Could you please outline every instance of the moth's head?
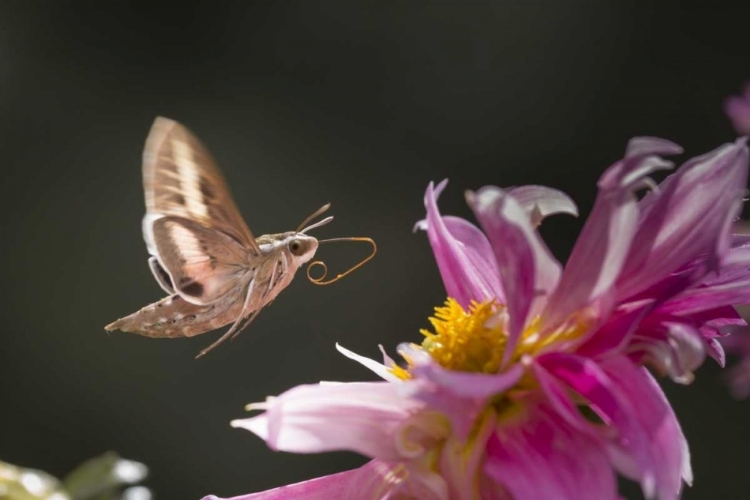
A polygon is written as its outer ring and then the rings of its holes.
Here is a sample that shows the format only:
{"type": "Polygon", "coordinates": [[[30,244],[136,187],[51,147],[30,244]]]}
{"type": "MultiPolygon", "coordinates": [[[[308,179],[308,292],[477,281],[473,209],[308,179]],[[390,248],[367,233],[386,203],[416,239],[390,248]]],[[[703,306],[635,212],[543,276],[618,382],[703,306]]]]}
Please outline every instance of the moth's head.
{"type": "Polygon", "coordinates": [[[285,238],[286,247],[288,251],[297,263],[299,265],[306,263],[313,257],[318,247],[318,239],[303,233],[295,232],[285,238]]]}

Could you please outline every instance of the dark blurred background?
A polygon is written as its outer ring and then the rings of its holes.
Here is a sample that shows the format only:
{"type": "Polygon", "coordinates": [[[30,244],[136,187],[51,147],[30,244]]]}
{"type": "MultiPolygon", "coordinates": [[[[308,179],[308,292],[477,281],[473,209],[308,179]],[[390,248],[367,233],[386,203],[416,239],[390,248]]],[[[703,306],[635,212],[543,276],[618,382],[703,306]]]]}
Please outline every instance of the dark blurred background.
{"type": "MultiPolygon", "coordinates": [[[[83,460],[110,449],[151,466],[150,485],[159,499],[196,499],[205,494],[236,495],[355,467],[365,459],[345,452],[307,456],[275,453],[249,432],[229,428],[229,420],[246,416],[243,406],[299,384],[327,380],[373,380],[373,374],[335,352],[334,342],[375,358],[379,342],[393,353],[398,342],[413,340],[445,293],[425,236],[410,231],[423,214],[422,193],[430,180],[452,179],[440,203],[445,212],[468,216],[461,192],[487,184],[510,185],[541,183],[568,191],[588,214],[601,171],[620,157],[630,136],[644,134],[667,137],[697,155],[735,138],[722,110],[722,99],[750,79],[750,17],[740,1],[728,4],[599,2],[346,2],[55,2],[0,1],[0,207],[2,211],[0,389],[0,459],[61,475],[83,460]],[[315,232],[316,236],[369,235],[379,242],[380,253],[369,265],[332,287],[313,287],[302,275],[237,339],[195,362],[193,356],[217,337],[218,332],[190,339],[156,340],[102,329],[104,325],[162,296],[149,271],[139,223],[144,212],[139,160],[146,135],[156,114],[183,121],[209,146],[227,175],[238,203],[255,234],[290,230],[322,203],[332,201],[336,222],[315,232]]],[[[733,402],[722,381],[722,372],[709,359],[690,388],[664,383],[691,444],[696,484],[683,495],[688,499],[747,498],[750,486],[750,402],[733,402]]],[[[565,259],[583,220],[561,217],[546,221],[542,231],[559,258],[565,259]]],[[[319,253],[332,266],[346,267],[365,253],[364,247],[342,245],[319,253]]]]}

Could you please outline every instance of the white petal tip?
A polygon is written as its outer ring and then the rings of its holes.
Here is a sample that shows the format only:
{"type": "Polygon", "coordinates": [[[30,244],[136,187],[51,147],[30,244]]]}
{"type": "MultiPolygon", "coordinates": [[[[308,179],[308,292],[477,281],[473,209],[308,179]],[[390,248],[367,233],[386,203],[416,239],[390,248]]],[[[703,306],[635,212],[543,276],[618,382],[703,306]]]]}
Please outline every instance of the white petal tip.
{"type": "Polygon", "coordinates": [[[476,194],[474,191],[470,190],[465,190],[464,195],[466,201],[469,206],[473,206],[476,200],[476,194]]]}
{"type": "Polygon", "coordinates": [[[255,403],[252,403],[248,404],[243,408],[247,411],[251,411],[266,410],[267,408],[267,403],[265,402],[259,402],[255,403]]]}

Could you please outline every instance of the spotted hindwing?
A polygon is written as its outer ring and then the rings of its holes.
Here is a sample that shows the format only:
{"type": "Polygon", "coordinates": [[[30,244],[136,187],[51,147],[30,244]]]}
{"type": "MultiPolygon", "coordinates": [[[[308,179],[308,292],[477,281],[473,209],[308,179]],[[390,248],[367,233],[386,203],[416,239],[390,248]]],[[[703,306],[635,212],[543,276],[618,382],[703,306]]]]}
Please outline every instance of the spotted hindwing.
{"type": "Polygon", "coordinates": [[[175,291],[188,301],[197,304],[208,304],[216,301],[230,292],[242,289],[242,285],[250,279],[253,271],[248,261],[248,253],[233,239],[221,232],[206,228],[195,222],[185,218],[169,216],[157,219],[153,224],[154,245],[160,263],[168,274],[175,291]]]}

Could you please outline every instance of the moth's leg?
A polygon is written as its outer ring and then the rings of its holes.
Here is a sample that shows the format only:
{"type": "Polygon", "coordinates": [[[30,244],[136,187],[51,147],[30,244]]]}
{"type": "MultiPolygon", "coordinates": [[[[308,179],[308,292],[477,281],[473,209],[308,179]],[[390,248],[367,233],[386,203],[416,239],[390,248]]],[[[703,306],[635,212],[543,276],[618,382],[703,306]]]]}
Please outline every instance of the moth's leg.
{"type": "Polygon", "coordinates": [[[154,277],[162,289],[171,295],[175,293],[175,290],[169,275],[161,265],[156,257],[154,256],[149,258],[148,263],[154,277]]]}
{"type": "Polygon", "coordinates": [[[260,308],[249,315],[247,319],[243,325],[238,328],[236,332],[232,335],[231,340],[233,340],[245,329],[249,326],[252,321],[253,321],[260,311],[260,308]]]}
{"type": "MultiPolygon", "coordinates": [[[[227,339],[233,337],[251,322],[249,321],[241,328],[237,329],[247,313],[248,308],[252,298],[255,286],[255,281],[253,278],[249,284],[242,310],[241,311],[239,316],[229,329],[228,331],[223,334],[220,338],[208,347],[204,349],[194,358],[197,359],[205,355],[227,339]]],[[[258,311],[254,311],[251,316],[250,321],[256,315],[258,311]]]]}

